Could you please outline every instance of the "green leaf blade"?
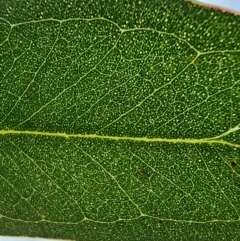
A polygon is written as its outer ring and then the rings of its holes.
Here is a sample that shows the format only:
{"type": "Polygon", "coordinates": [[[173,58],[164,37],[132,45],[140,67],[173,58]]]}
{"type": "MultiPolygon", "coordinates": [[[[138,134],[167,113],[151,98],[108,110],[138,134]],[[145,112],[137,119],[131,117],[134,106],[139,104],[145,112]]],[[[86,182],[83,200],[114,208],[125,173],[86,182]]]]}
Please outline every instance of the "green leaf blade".
{"type": "Polygon", "coordinates": [[[108,3],[75,1],[75,3],[7,1],[1,4],[0,45],[1,50],[0,61],[1,66],[0,95],[1,106],[0,131],[0,177],[0,235],[17,235],[84,240],[239,240],[240,207],[239,154],[240,146],[240,42],[240,17],[205,8],[182,1],[146,1],[108,3]]]}

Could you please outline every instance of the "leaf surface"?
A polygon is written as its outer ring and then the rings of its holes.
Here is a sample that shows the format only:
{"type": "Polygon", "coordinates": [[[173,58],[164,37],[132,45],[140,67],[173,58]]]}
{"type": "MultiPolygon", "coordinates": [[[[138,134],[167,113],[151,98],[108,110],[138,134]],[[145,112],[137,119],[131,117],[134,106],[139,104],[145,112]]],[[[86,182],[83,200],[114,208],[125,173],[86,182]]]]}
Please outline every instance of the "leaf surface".
{"type": "Polygon", "coordinates": [[[26,1],[0,1],[0,147],[0,235],[17,235],[84,240],[240,240],[240,174],[239,170],[240,152],[240,17],[179,0],[143,1],[26,1]]]}

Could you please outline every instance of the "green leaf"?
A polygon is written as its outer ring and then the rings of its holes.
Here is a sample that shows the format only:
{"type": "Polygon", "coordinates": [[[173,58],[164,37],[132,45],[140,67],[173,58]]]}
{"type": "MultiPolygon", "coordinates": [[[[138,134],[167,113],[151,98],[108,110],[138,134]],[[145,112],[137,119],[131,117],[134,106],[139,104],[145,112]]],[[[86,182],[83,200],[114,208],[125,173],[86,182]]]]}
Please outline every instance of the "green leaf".
{"type": "Polygon", "coordinates": [[[117,1],[77,1],[55,1],[51,0],[35,1],[0,0],[0,155],[0,235],[20,235],[82,240],[133,240],[239,240],[240,236],[240,83],[240,17],[179,0],[117,1]]]}

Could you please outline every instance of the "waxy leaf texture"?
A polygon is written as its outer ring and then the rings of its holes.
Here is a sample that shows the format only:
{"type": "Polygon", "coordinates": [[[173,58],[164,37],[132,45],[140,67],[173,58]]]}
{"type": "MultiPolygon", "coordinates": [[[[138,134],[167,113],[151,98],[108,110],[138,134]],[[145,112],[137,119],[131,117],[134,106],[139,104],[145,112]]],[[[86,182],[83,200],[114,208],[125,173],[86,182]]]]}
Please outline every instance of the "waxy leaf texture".
{"type": "Polygon", "coordinates": [[[180,240],[193,241],[240,240],[240,20],[240,16],[200,6],[181,0],[114,0],[72,0],[64,1],[42,0],[0,0],[0,235],[33,236],[89,241],[141,241],[180,240]]]}

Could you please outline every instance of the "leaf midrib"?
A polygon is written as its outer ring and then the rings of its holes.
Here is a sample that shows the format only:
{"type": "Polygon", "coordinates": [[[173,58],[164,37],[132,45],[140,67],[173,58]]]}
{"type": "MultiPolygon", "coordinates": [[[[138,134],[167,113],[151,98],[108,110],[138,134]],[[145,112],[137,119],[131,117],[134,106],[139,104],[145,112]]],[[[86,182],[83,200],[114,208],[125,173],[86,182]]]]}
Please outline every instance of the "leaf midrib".
{"type": "Polygon", "coordinates": [[[218,144],[235,147],[236,148],[240,148],[240,144],[237,144],[226,141],[222,139],[223,136],[227,136],[229,134],[238,130],[240,130],[239,129],[238,125],[237,127],[233,128],[221,135],[215,137],[209,138],[198,139],[186,138],[185,139],[179,138],[158,138],[142,137],[120,136],[101,135],[97,134],[73,134],[62,132],[52,132],[34,131],[24,130],[26,131],[18,130],[11,130],[13,129],[5,130],[0,130],[0,135],[8,135],[12,134],[17,135],[23,135],[44,136],[58,137],[65,138],[77,138],[98,139],[105,139],[117,141],[125,141],[146,142],[157,142],[162,143],[164,142],[171,143],[200,144],[218,144]]]}

